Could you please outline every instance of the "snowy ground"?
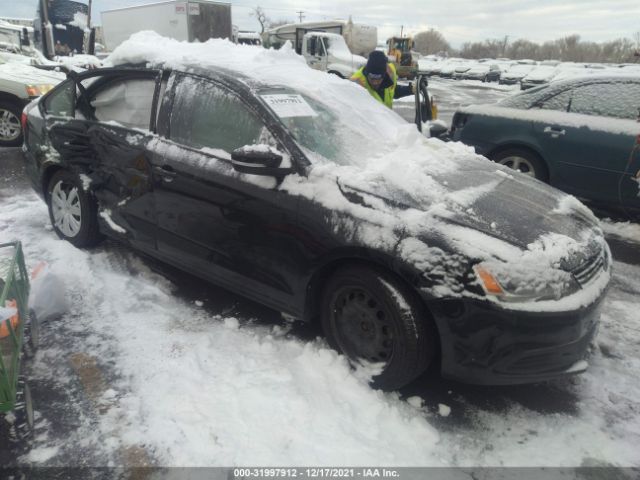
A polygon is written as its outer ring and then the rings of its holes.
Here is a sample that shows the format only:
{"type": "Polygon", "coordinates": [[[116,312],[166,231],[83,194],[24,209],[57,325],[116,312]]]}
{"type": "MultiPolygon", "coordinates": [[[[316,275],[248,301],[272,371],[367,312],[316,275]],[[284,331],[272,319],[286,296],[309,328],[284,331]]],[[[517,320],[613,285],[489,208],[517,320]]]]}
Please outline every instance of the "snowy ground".
{"type": "MultiPolygon", "coordinates": [[[[319,465],[502,466],[640,466],[640,383],[637,376],[640,369],[640,241],[636,225],[607,224],[606,230],[615,235],[614,256],[625,261],[615,261],[613,278],[589,371],[574,378],[532,386],[490,388],[472,387],[442,380],[431,371],[399,393],[386,394],[369,389],[363,375],[354,371],[306,326],[285,323],[278,314],[171,269],[146,260],[111,241],[91,251],[79,250],[57,239],[49,226],[46,209],[22,177],[19,150],[0,151],[0,242],[21,238],[30,268],[43,259],[66,280],[69,313],[43,327],[43,344],[34,362],[28,365],[38,411],[36,443],[30,454],[19,459],[19,463],[46,466],[142,466],[319,465]]],[[[432,90],[443,89],[442,102],[477,102],[505,92],[476,92],[465,82],[433,81],[432,90]]]]}

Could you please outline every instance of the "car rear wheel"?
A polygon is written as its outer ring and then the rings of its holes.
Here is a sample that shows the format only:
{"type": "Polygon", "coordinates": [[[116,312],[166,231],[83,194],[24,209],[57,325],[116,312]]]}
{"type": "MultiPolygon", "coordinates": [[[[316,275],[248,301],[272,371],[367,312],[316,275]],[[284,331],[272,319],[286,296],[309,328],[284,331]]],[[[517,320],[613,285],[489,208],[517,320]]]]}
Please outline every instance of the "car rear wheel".
{"type": "Polygon", "coordinates": [[[338,270],[326,284],[322,300],[322,327],[330,346],[347,356],[354,365],[373,364],[382,370],[372,378],[372,386],[386,390],[395,390],[407,384],[425,371],[433,358],[435,350],[435,331],[419,299],[399,281],[389,274],[359,265],[338,270]]]}
{"type": "Polygon", "coordinates": [[[101,238],[98,228],[97,213],[97,203],[94,197],[89,193],[84,191],[77,175],[64,170],[60,170],[54,174],[49,184],[47,195],[47,201],[49,209],[50,219],[54,229],[60,238],[68,241],[77,247],[89,247],[98,243],[101,238]]]}
{"type": "Polygon", "coordinates": [[[22,110],[18,104],[6,101],[0,101],[0,146],[4,147],[19,146],[23,140],[22,128],[20,119],[22,110]]]}
{"type": "Polygon", "coordinates": [[[524,174],[546,182],[548,181],[548,174],[547,169],[543,161],[534,153],[525,149],[515,148],[503,150],[496,153],[490,158],[495,162],[501,164],[515,170],[519,171],[524,174]]]}

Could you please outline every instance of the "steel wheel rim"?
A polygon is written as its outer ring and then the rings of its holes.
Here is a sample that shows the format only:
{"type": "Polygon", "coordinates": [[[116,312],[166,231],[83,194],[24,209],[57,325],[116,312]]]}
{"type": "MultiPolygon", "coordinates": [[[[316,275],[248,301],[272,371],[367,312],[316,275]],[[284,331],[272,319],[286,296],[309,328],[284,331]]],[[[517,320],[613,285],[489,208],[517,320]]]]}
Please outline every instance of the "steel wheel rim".
{"type": "Polygon", "coordinates": [[[71,238],[76,236],[80,232],[81,226],[81,205],[77,187],[71,185],[67,185],[60,181],[55,185],[51,195],[51,205],[54,224],[65,236],[71,238]]]}
{"type": "Polygon", "coordinates": [[[335,293],[332,304],[332,311],[337,343],[341,351],[350,358],[379,363],[388,363],[393,355],[395,341],[391,321],[391,316],[380,300],[363,288],[353,286],[342,288],[335,293]]]}
{"type": "Polygon", "coordinates": [[[498,161],[498,163],[524,174],[535,178],[535,169],[531,162],[527,159],[523,157],[519,156],[510,156],[502,159],[498,161]]]}
{"type": "Polygon", "coordinates": [[[11,141],[15,140],[20,136],[21,132],[21,128],[20,119],[12,112],[6,109],[0,108],[0,140],[5,141],[11,141]]]}

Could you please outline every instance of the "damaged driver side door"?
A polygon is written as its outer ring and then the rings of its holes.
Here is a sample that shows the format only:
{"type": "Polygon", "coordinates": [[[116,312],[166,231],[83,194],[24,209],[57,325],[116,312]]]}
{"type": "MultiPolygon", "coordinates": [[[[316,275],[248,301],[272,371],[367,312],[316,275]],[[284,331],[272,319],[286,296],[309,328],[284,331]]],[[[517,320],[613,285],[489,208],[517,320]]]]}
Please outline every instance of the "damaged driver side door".
{"type": "Polygon", "coordinates": [[[107,71],[91,72],[71,78],[75,84],[73,112],[67,112],[64,119],[56,115],[46,115],[51,145],[57,152],[64,167],[78,174],[84,187],[92,192],[98,203],[98,219],[101,231],[108,235],[126,240],[136,247],[145,250],[155,250],[156,235],[155,207],[152,193],[151,170],[154,152],[149,146],[153,142],[158,99],[162,85],[162,75],[160,71],[121,69],[115,69],[107,71]]]}

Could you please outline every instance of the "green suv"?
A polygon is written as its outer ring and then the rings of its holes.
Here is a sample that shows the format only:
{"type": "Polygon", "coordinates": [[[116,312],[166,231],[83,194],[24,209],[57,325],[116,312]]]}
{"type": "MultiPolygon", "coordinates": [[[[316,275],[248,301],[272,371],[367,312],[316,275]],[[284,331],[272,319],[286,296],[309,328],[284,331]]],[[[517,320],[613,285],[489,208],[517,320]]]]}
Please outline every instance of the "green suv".
{"type": "Polygon", "coordinates": [[[590,202],[597,207],[622,213],[640,219],[640,76],[608,75],[573,78],[528,90],[493,105],[474,105],[458,110],[452,119],[451,139],[473,146],[477,152],[496,162],[513,168],[590,202]]]}

